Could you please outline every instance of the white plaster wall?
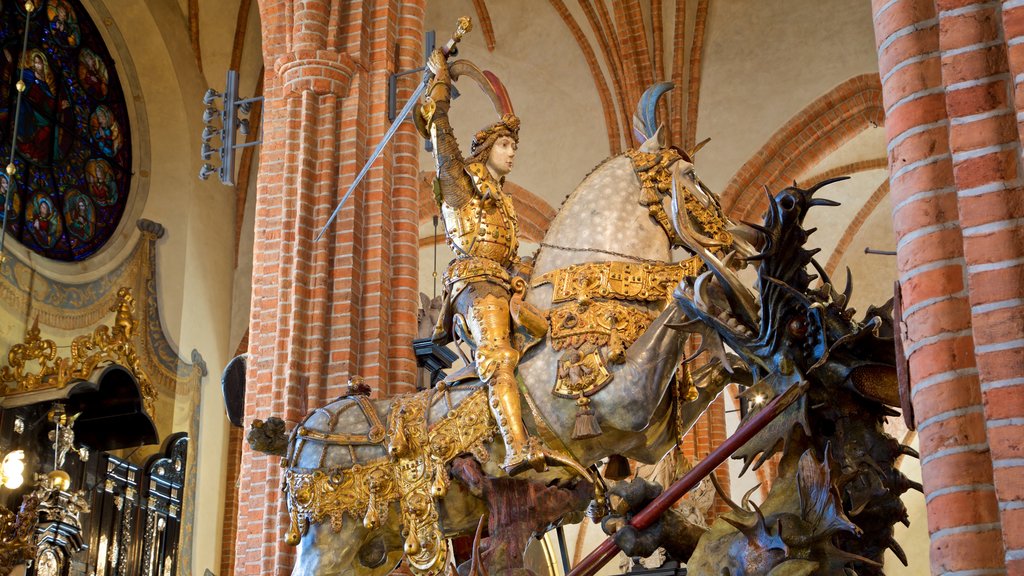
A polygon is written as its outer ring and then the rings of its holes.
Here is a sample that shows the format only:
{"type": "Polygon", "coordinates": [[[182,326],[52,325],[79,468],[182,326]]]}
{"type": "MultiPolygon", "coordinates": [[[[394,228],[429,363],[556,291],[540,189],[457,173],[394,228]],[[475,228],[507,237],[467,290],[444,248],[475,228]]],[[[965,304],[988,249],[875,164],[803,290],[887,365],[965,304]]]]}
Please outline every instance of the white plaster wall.
{"type": "Polygon", "coordinates": [[[783,125],[808,104],[849,78],[866,73],[878,73],[870,3],[844,0],[731,0],[727,2],[710,2],[706,36],[697,138],[712,137],[711,141],[700,153],[697,165],[702,178],[713,190],[722,190],[737,170],[783,125]]]}

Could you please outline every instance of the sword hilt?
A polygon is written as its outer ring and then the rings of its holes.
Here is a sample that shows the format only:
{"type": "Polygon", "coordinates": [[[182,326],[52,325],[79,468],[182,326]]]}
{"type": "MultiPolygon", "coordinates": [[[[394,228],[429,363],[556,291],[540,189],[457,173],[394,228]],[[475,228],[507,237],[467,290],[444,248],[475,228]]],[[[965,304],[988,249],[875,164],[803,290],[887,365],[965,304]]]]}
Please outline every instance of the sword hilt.
{"type": "Polygon", "coordinates": [[[470,17],[466,16],[458,18],[457,27],[451,38],[446,44],[442,50],[446,56],[453,56],[457,55],[457,45],[465,34],[472,30],[472,23],[470,17]]]}

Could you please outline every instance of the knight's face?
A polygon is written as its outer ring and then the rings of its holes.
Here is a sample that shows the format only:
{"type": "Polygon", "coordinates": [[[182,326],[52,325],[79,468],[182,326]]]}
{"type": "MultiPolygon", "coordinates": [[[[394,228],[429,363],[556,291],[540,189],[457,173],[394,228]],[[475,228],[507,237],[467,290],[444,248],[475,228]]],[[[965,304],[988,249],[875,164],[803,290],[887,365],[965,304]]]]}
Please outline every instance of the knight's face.
{"type": "Polygon", "coordinates": [[[488,169],[497,177],[503,177],[510,173],[512,169],[517,149],[517,143],[511,137],[505,136],[501,136],[496,140],[491,149],[488,156],[487,165],[488,169]]]}

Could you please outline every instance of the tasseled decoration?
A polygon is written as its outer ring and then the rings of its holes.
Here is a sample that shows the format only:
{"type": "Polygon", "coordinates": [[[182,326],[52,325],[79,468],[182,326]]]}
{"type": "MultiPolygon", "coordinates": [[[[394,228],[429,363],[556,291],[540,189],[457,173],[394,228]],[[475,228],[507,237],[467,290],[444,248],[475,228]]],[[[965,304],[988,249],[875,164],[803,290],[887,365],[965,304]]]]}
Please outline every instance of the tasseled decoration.
{"type": "Polygon", "coordinates": [[[434,479],[431,486],[431,496],[435,498],[442,498],[446,496],[448,491],[448,487],[450,480],[446,467],[442,462],[437,462],[435,472],[434,479]]]}
{"type": "Polygon", "coordinates": [[[603,433],[598,422],[595,411],[590,406],[590,399],[585,396],[581,393],[577,400],[578,411],[576,415],[574,429],[571,437],[575,440],[579,440],[597,437],[603,433]]]}
{"type": "Polygon", "coordinates": [[[363,520],[363,526],[368,530],[375,530],[380,524],[380,518],[377,509],[377,507],[373,493],[371,492],[366,513],[365,514],[363,520]]]}

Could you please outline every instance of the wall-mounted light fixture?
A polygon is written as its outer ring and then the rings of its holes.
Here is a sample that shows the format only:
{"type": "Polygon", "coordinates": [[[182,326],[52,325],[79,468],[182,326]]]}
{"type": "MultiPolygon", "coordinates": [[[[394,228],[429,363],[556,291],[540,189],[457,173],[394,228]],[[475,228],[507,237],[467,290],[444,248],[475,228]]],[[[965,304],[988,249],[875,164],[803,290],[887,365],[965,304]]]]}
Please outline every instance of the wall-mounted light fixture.
{"type": "Polygon", "coordinates": [[[7,453],[0,464],[0,483],[6,488],[12,490],[20,488],[24,482],[25,460],[25,455],[24,451],[19,449],[7,453]]]}

